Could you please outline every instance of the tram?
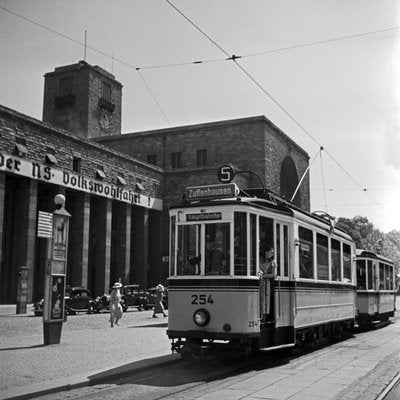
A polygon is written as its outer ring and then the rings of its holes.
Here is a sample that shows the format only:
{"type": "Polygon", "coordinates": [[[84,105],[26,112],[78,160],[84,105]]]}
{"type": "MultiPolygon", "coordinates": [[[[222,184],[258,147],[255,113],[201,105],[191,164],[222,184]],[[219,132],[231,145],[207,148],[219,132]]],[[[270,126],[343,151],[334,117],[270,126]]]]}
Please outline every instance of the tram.
{"type": "Polygon", "coordinates": [[[359,328],[365,328],[378,327],[389,322],[389,318],[394,316],[396,300],[396,291],[394,265],[393,261],[371,251],[356,249],[356,256],[357,280],[357,320],[359,328]]]}
{"type": "Polygon", "coordinates": [[[343,330],[354,327],[356,312],[355,246],[353,240],[344,232],[334,227],[332,219],[308,213],[268,191],[255,189],[242,191],[234,183],[187,188],[183,203],[170,209],[170,275],[168,280],[169,294],[169,317],[167,333],[172,342],[171,348],[173,352],[179,352],[183,358],[197,358],[211,351],[241,351],[247,356],[257,349],[273,349],[311,344],[340,335],[343,330]],[[272,249],[274,253],[273,273],[264,275],[261,271],[272,249]]]}

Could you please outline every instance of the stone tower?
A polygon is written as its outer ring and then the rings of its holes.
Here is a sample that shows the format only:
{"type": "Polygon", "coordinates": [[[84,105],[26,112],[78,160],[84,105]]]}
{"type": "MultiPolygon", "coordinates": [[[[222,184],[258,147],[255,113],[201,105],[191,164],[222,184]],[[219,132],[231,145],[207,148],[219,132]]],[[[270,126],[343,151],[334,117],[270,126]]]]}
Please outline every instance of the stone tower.
{"type": "Polygon", "coordinates": [[[97,66],[92,66],[83,60],[76,64],[55,68],[54,72],[45,73],[43,113],[43,121],[64,129],[82,138],[91,139],[89,138],[117,135],[121,135],[121,109],[122,87],[121,83],[115,80],[115,76],[97,66]]]}

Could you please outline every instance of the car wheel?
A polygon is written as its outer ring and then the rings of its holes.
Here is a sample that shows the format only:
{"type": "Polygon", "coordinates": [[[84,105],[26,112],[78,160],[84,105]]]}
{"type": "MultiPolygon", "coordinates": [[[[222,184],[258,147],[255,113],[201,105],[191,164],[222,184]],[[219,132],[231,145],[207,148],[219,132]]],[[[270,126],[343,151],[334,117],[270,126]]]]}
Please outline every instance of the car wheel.
{"type": "Polygon", "coordinates": [[[89,314],[93,314],[95,310],[94,306],[91,304],[88,306],[88,310],[87,313],[89,314]]]}

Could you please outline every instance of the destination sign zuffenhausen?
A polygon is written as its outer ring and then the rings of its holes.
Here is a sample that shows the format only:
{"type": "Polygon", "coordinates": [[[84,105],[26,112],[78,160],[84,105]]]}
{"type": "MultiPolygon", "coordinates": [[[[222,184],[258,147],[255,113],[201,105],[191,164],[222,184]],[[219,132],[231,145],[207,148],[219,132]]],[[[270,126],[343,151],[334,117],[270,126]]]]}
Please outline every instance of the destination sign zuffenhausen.
{"type": "Polygon", "coordinates": [[[186,199],[189,201],[203,200],[223,198],[230,198],[238,196],[239,192],[239,189],[236,184],[232,183],[228,184],[213,185],[190,187],[186,188],[186,199]]]}

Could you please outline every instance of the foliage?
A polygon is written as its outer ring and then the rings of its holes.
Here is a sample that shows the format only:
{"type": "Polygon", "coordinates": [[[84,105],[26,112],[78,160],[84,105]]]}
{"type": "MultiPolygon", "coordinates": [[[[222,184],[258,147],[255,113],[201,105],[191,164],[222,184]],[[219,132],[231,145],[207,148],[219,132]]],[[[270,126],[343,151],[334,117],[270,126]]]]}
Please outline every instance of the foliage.
{"type": "Polygon", "coordinates": [[[343,230],[352,237],[356,244],[357,248],[366,250],[370,250],[387,258],[393,260],[398,274],[400,271],[400,231],[394,230],[386,234],[376,229],[372,223],[365,217],[361,216],[357,216],[351,219],[343,218],[339,218],[336,223],[336,227],[337,227],[343,230]]]}

